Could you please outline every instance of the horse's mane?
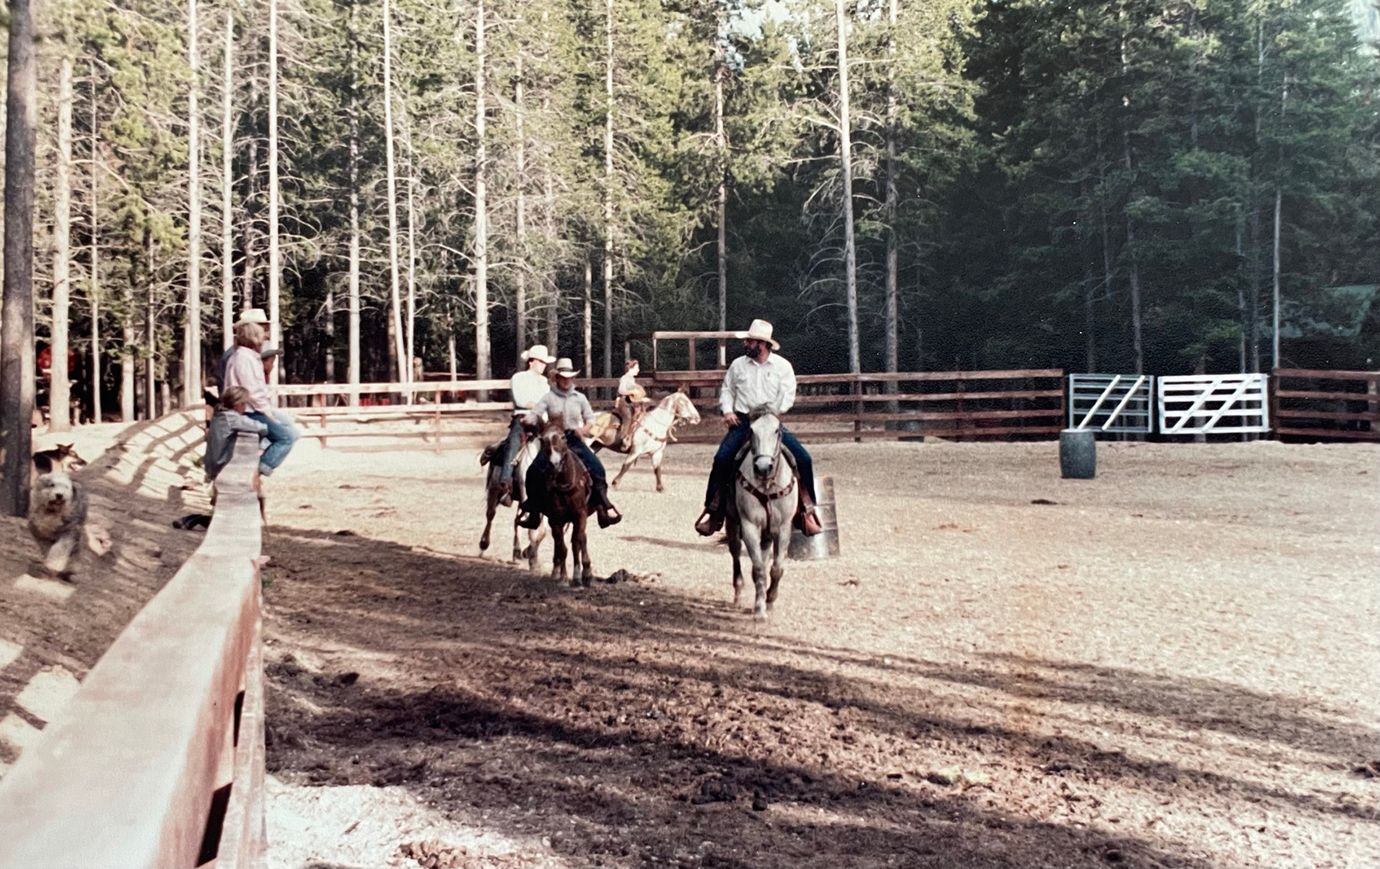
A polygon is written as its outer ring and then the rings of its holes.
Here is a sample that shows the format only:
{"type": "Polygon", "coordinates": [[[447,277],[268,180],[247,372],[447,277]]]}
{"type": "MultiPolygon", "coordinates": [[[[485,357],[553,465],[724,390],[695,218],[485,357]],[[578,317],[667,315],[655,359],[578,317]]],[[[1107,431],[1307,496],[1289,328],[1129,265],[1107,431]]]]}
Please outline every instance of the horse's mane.
{"type": "Polygon", "coordinates": [[[780,415],[778,411],[774,405],[768,403],[760,405],[752,409],[749,415],[751,421],[755,421],[760,418],[767,415],[778,416],[780,415]]]}

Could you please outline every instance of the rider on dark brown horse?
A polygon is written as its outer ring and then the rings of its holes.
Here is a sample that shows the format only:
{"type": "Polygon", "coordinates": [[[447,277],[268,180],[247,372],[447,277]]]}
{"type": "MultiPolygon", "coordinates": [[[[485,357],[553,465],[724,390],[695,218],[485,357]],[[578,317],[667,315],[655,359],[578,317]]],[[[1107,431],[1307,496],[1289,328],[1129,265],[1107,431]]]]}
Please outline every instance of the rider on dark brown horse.
{"type": "Polygon", "coordinates": [[[500,477],[500,502],[506,506],[512,504],[512,481],[515,458],[521,446],[522,427],[523,419],[548,391],[550,387],[545,371],[548,365],[556,362],[556,357],[550,356],[546,346],[538,344],[523,352],[520,358],[526,365],[510,379],[510,391],[514,408],[503,455],[499,457],[500,477]]]}
{"type": "MultiPolygon", "coordinates": [[[[600,527],[607,527],[618,523],[623,518],[609,500],[607,492],[608,486],[604,467],[592,450],[585,444],[583,438],[595,417],[586,395],[573,388],[574,378],[579,375],[568,358],[561,358],[556,365],[556,385],[540,399],[524,418],[529,425],[538,425],[543,417],[563,427],[567,444],[581,459],[590,474],[592,483],[591,503],[596,508],[600,527]]],[[[518,524],[527,528],[536,528],[540,524],[545,495],[545,482],[552,469],[549,457],[544,450],[533,462],[527,474],[527,498],[521,506],[518,524]]]]}
{"type": "MultiPolygon", "coordinates": [[[[745,343],[745,354],[732,362],[725,374],[720,396],[720,409],[729,428],[716,454],[706,493],[704,512],[695,524],[696,532],[709,537],[722,527],[724,520],[724,503],[733,475],[735,456],[750,437],[749,414],[754,408],[770,406],[783,416],[795,402],[796,382],[793,366],[783,357],[774,353],[780,346],[772,337],[773,328],[769,322],[759,319],[753,321],[748,332],[742,333],[745,343]]],[[[815,535],[821,530],[814,508],[815,498],[812,462],[810,455],[796,437],[782,426],[782,443],[794,458],[801,482],[798,520],[804,535],[815,535]]]]}

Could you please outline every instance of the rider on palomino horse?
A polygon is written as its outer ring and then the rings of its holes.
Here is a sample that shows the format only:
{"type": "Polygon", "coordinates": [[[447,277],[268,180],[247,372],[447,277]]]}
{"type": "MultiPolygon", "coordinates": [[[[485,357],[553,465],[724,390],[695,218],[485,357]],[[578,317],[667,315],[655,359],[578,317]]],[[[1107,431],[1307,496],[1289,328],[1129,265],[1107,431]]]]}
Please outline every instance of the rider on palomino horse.
{"type": "Polygon", "coordinates": [[[618,382],[618,395],[614,405],[614,412],[619,420],[619,435],[622,450],[626,451],[631,448],[634,435],[637,427],[648,408],[650,401],[644,388],[635,381],[640,371],[638,360],[630,359],[625,364],[625,372],[618,382]]]}
{"type": "MultiPolygon", "coordinates": [[[[732,362],[725,374],[720,396],[720,409],[729,428],[715,456],[706,494],[704,512],[695,524],[696,532],[709,537],[722,527],[727,489],[733,478],[735,457],[751,436],[749,413],[764,405],[774,408],[778,415],[784,415],[795,402],[796,380],[792,365],[783,357],[774,353],[780,346],[772,337],[773,327],[768,321],[756,319],[742,336],[745,341],[745,354],[732,362]]],[[[800,501],[797,519],[804,534],[813,536],[822,530],[815,512],[814,480],[811,457],[801,443],[782,425],[782,443],[794,458],[800,479],[800,501]]]]}
{"type": "Polygon", "coordinates": [[[548,365],[556,362],[556,357],[549,355],[546,345],[537,344],[523,352],[520,358],[526,365],[510,379],[510,389],[514,409],[503,454],[500,458],[500,501],[505,507],[512,504],[512,481],[514,469],[514,460],[521,446],[523,419],[549,390],[550,386],[544,372],[548,365]]]}
{"type": "MultiPolygon", "coordinates": [[[[574,378],[578,375],[569,358],[561,358],[556,365],[556,383],[523,418],[528,425],[538,425],[544,417],[563,426],[567,445],[580,458],[590,474],[592,482],[591,503],[596,507],[600,528],[618,524],[622,517],[608,498],[608,486],[604,467],[593,451],[582,440],[595,417],[587,397],[573,387],[574,378]]],[[[521,505],[517,524],[533,530],[540,525],[545,495],[545,481],[553,469],[548,453],[544,450],[533,462],[527,473],[527,498],[521,505]]]]}

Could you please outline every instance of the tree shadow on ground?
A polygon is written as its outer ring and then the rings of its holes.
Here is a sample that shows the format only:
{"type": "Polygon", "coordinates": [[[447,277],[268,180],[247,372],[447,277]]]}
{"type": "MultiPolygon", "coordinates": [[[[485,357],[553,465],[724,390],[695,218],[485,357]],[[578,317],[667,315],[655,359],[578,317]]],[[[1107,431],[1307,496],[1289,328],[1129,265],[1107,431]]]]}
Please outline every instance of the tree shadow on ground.
{"type": "MultiPolygon", "coordinates": [[[[993,725],[1013,698],[1038,707],[1043,699],[1162,716],[1154,692],[1173,710],[1203,690],[1190,680],[1145,681],[1113,672],[1061,681],[1057,667],[1047,664],[1033,694],[1026,661],[953,667],[912,659],[889,660],[792,641],[754,624],[738,607],[689,599],[641,581],[571,591],[536,573],[487,560],[443,556],[368,538],[274,527],[266,542],[273,560],[266,594],[270,651],[269,767],[283,777],[307,783],[399,785],[457,817],[482,817],[505,832],[549,836],[554,850],[570,864],[746,867],[907,866],[1210,866],[1242,862],[1155,829],[1160,817],[1108,817],[1098,806],[1141,804],[1211,814],[1244,799],[1284,812],[1371,818],[1374,814],[1285,786],[1267,787],[1182,763],[1137,759],[1080,735],[1050,736],[1037,707],[1024,728],[1017,719],[993,725]],[[952,769],[983,772],[948,782],[952,769]]],[[[1278,703],[1230,706],[1241,721],[1223,731],[1262,737],[1285,710],[1299,725],[1316,715],[1304,706],[1278,703]]]]}

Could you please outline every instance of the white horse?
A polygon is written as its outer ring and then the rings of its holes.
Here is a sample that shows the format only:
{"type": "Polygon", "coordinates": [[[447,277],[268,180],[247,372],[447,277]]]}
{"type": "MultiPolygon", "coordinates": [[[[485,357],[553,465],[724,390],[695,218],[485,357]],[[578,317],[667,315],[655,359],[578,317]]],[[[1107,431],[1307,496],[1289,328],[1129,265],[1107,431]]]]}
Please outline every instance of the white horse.
{"type": "MultiPolygon", "coordinates": [[[[486,522],[480,543],[481,556],[489,547],[491,526],[500,503],[501,492],[499,485],[501,466],[495,459],[502,455],[505,442],[501,441],[484,450],[479,462],[489,465],[485,489],[486,511],[486,522]]],[[[528,544],[524,549],[520,544],[520,534],[524,529],[517,525],[517,517],[515,512],[512,559],[516,561],[526,559],[530,569],[535,569],[539,547],[547,532],[547,525],[544,521],[537,529],[528,531],[528,544]]],[[[527,471],[539,453],[540,439],[531,436],[520,450],[513,472],[513,492],[520,492],[524,487],[527,471]]]]}
{"type": "MultiPolygon", "coordinates": [[[[665,492],[661,469],[665,449],[675,426],[683,421],[695,426],[700,423],[700,415],[687,395],[681,392],[673,392],[643,416],[633,435],[631,447],[626,450],[626,457],[610,485],[617,487],[623,476],[643,457],[650,456],[656,480],[656,492],[665,492]]],[[[613,414],[599,414],[590,430],[591,446],[622,452],[622,433],[612,425],[613,414]]]]}
{"type": "Polygon", "coordinates": [[[777,596],[798,499],[798,479],[794,466],[782,457],[782,426],[774,408],[762,407],[752,413],[750,450],[746,451],[736,470],[734,497],[728,499],[725,528],[733,564],[734,603],[739,604],[743,583],[739,545],[745,543],[752,563],[752,575],[755,588],[754,617],[764,620],[777,596]],[[770,586],[765,582],[769,572],[770,586]]]}

